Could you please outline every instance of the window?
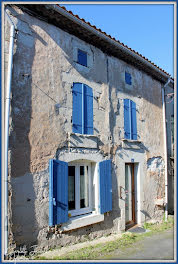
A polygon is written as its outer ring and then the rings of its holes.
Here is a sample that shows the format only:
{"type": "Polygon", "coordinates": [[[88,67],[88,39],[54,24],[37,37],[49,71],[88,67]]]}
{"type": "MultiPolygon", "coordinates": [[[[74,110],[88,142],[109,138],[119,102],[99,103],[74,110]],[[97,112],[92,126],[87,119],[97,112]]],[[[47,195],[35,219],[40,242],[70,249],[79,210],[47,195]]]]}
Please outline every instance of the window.
{"type": "Polygon", "coordinates": [[[132,84],[131,79],[131,74],[127,72],[125,72],[125,80],[126,84],[131,85],[132,84]]]}
{"type": "Polygon", "coordinates": [[[88,213],[92,211],[91,206],[91,196],[92,192],[91,183],[91,168],[90,163],[79,163],[77,164],[73,164],[68,166],[68,209],[71,216],[82,215],[80,214],[88,213]]]}
{"type": "Polygon", "coordinates": [[[83,215],[95,212],[94,214],[96,217],[96,213],[103,214],[107,212],[112,210],[112,189],[111,166],[111,160],[105,160],[95,164],[84,160],[72,162],[68,164],[67,162],[56,160],[51,159],[49,165],[49,225],[52,226],[59,224],[66,223],[68,220],[69,216],[74,217],[76,216],[81,217],[83,215]],[[92,202],[95,200],[95,203],[92,202]]]}
{"type": "Polygon", "coordinates": [[[87,134],[93,135],[93,93],[92,88],[84,84],[80,83],[75,83],[74,82],[72,91],[73,95],[73,108],[72,117],[73,127],[72,129],[74,133],[87,134]]]}
{"type": "Polygon", "coordinates": [[[78,63],[82,65],[87,67],[87,53],[79,49],[78,50],[78,63]]]}
{"type": "Polygon", "coordinates": [[[136,111],[136,106],[135,102],[134,102],[129,99],[124,99],[124,138],[126,139],[137,140],[137,128],[136,111]]]}

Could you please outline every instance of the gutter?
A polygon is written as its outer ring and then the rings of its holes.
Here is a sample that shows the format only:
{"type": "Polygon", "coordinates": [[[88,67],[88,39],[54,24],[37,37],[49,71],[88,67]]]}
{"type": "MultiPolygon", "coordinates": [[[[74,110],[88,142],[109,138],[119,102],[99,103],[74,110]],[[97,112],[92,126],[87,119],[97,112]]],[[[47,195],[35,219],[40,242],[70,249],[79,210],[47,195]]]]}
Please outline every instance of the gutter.
{"type": "Polygon", "coordinates": [[[4,198],[4,207],[5,205],[4,212],[4,232],[5,236],[4,243],[4,254],[5,258],[8,252],[8,154],[9,134],[9,117],[10,111],[11,91],[12,72],[13,60],[13,53],[14,41],[15,31],[15,27],[5,8],[5,13],[8,23],[9,21],[10,27],[10,33],[9,52],[8,61],[7,78],[5,98],[5,147],[4,152],[5,150],[4,166],[5,170],[4,175],[4,191],[5,189],[4,198]]]}
{"type": "Polygon", "coordinates": [[[166,87],[167,87],[171,80],[170,77],[164,86],[163,85],[162,92],[162,98],[163,114],[163,122],[164,138],[164,145],[165,161],[165,221],[167,221],[168,217],[168,166],[167,149],[167,140],[166,123],[166,115],[165,98],[165,91],[164,91],[166,87]]]}
{"type": "Polygon", "coordinates": [[[54,5],[46,5],[47,10],[48,9],[52,9],[64,16],[66,17],[75,23],[79,25],[92,33],[96,35],[101,39],[108,42],[112,45],[113,45],[118,49],[119,49],[130,56],[139,61],[146,66],[150,68],[161,75],[162,75],[163,79],[164,77],[167,81],[167,78],[170,78],[170,82],[173,83],[175,83],[174,82],[169,75],[165,73],[149,62],[147,61],[139,55],[134,53],[134,52],[123,46],[117,41],[115,41],[106,36],[102,33],[90,26],[84,22],[77,18],[73,15],[61,8],[56,5],[52,4],[54,5]]]}

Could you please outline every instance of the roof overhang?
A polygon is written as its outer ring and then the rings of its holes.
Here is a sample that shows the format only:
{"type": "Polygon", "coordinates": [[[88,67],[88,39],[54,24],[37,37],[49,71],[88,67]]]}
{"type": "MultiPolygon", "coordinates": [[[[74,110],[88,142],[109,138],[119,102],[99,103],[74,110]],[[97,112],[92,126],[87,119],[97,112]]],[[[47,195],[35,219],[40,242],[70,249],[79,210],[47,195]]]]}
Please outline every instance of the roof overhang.
{"type": "Polygon", "coordinates": [[[69,12],[55,4],[15,4],[29,14],[35,16],[40,19],[52,24],[73,35],[100,49],[105,53],[112,56],[116,57],[136,67],[140,70],[145,72],[150,75],[155,79],[159,81],[164,84],[168,81],[169,77],[171,79],[170,86],[173,87],[174,80],[167,74],[163,71],[140,55],[128,48],[123,45],[109,36],[101,32],[81,19],[69,12]]]}

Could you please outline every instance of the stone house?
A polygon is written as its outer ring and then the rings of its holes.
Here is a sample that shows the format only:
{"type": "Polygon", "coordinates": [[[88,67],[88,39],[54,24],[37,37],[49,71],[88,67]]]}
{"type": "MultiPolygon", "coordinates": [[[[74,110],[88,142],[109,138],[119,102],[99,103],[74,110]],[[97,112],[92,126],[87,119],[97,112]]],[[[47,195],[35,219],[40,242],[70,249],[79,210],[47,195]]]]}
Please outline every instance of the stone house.
{"type": "MultiPolygon", "coordinates": [[[[40,247],[49,248],[58,245],[63,245],[114,233],[120,232],[135,224],[141,225],[146,221],[159,221],[167,210],[167,169],[164,114],[165,104],[163,95],[165,84],[173,90],[173,80],[168,73],[158,67],[144,57],[95,27],[57,5],[37,4],[6,5],[5,22],[5,44],[4,48],[5,86],[5,92],[7,88],[9,70],[10,39],[13,38],[13,52],[10,111],[9,120],[8,172],[8,205],[4,212],[8,211],[8,229],[5,233],[5,253],[12,248],[22,245],[32,246],[36,244],[40,247]],[[14,24],[15,28],[14,35],[9,35],[14,24]]],[[[6,212],[4,217],[7,221],[6,212]]]]}

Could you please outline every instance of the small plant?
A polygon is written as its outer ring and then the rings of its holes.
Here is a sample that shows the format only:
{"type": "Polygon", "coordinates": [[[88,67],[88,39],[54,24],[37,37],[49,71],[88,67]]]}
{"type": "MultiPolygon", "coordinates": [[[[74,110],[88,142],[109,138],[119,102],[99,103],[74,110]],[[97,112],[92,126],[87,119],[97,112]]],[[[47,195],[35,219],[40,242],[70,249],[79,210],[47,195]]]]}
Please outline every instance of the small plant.
{"type": "Polygon", "coordinates": [[[145,222],[143,226],[145,230],[146,229],[151,229],[152,227],[152,226],[156,225],[151,223],[145,222]]]}
{"type": "Polygon", "coordinates": [[[58,256],[55,256],[51,258],[47,258],[43,256],[38,256],[34,259],[39,260],[88,260],[103,259],[110,253],[120,248],[121,249],[127,248],[133,246],[135,242],[139,241],[145,237],[150,236],[155,233],[161,232],[165,230],[169,229],[173,227],[173,217],[169,217],[167,222],[164,222],[155,224],[151,223],[146,223],[145,221],[144,225],[143,225],[145,229],[149,229],[151,231],[141,234],[136,234],[128,232],[123,234],[120,238],[113,241],[97,244],[96,245],[83,248],[70,252],[70,251],[66,254],[58,256]]]}
{"type": "Polygon", "coordinates": [[[143,225],[144,229],[148,229],[148,223],[145,222],[143,225]]]}
{"type": "Polygon", "coordinates": [[[46,260],[46,257],[44,256],[37,256],[33,259],[38,260],[46,260]]]}

